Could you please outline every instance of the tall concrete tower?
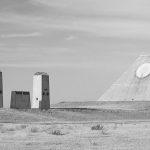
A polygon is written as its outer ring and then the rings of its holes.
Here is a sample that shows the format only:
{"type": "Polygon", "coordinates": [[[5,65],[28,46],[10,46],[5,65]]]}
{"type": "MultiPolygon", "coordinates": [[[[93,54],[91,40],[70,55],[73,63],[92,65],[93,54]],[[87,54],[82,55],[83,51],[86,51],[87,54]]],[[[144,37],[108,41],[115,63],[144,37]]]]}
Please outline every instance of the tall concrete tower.
{"type": "Polygon", "coordinates": [[[38,72],[34,74],[33,81],[33,98],[31,104],[31,108],[47,109],[51,108],[50,107],[50,101],[49,86],[49,75],[46,73],[42,72],[38,72]]]}
{"type": "Polygon", "coordinates": [[[3,106],[3,85],[2,72],[0,70],[0,108],[4,107],[3,106]]]}

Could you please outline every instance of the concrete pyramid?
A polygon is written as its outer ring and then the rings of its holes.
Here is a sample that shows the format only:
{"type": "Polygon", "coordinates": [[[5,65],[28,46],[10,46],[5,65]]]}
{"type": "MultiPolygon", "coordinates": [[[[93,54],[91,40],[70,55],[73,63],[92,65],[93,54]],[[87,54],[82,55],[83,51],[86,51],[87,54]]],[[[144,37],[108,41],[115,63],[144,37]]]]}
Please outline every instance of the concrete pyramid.
{"type": "Polygon", "coordinates": [[[112,86],[100,97],[98,101],[150,101],[150,56],[147,56],[143,55],[139,57],[135,62],[112,86]]]}

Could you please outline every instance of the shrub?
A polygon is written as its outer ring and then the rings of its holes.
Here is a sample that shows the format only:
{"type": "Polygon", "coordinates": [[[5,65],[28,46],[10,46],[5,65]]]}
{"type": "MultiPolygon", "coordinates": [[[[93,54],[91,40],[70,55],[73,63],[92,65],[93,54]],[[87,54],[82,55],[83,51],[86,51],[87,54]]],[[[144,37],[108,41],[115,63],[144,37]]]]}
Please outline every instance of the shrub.
{"type": "Polygon", "coordinates": [[[26,143],[27,146],[30,146],[34,143],[28,142],[30,143],[26,143]]]}
{"type": "Polygon", "coordinates": [[[27,125],[23,125],[23,123],[20,127],[22,128],[20,129],[24,129],[28,126],[27,125]]]}
{"type": "Polygon", "coordinates": [[[97,124],[99,125],[95,125],[91,127],[91,130],[101,130],[105,127],[103,125],[97,124]]]}
{"type": "Polygon", "coordinates": [[[100,130],[103,135],[108,135],[109,133],[108,134],[108,129],[106,128],[102,125],[98,125],[100,124],[93,126],[92,125],[91,130],[100,130]]]}
{"type": "Polygon", "coordinates": [[[60,131],[62,130],[54,130],[53,132],[52,130],[52,135],[65,135],[60,131]]]}

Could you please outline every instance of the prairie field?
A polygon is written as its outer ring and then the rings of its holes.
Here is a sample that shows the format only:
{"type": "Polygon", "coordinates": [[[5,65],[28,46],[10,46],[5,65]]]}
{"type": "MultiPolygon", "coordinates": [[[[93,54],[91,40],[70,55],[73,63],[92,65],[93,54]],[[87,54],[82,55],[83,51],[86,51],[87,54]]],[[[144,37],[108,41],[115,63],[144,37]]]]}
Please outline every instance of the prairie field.
{"type": "Polygon", "coordinates": [[[66,150],[136,150],[150,150],[150,113],[149,109],[150,103],[146,102],[127,103],[118,103],[103,103],[99,104],[99,108],[92,107],[88,108],[82,104],[82,107],[83,108],[76,106],[81,104],[70,105],[68,102],[66,109],[64,103],[58,105],[48,110],[24,110],[4,109],[0,109],[0,150],[66,150]],[[63,107],[59,106],[63,105],[63,107]]]}
{"type": "Polygon", "coordinates": [[[137,123],[131,122],[133,123],[106,123],[96,124],[92,123],[86,124],[55,124],[51,125],[29,124],[12,124],[8,123],[0,124],[0,149],[3,150],[42,150],[136,150],[150,150],[150,123],[148,122],[137,123]]]}

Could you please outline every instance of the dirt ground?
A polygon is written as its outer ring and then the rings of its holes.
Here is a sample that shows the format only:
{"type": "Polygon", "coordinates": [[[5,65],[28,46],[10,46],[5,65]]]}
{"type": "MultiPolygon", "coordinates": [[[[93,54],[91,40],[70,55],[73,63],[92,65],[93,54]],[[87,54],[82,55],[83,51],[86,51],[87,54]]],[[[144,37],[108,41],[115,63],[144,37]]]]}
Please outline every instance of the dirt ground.
{"type": "Polygon", "coordinates": [[[126,124],[124,123],[119,123],[106,123],[100,124],[100,128],[92,128],[99,124],[90,123],[88,124],[56,124],[50,125],[28,124],[20,124],[0,123],[0,150],[35,150],[33,149],[40,150],[150,150],[150,122],[134,122],[126,124]]]}

